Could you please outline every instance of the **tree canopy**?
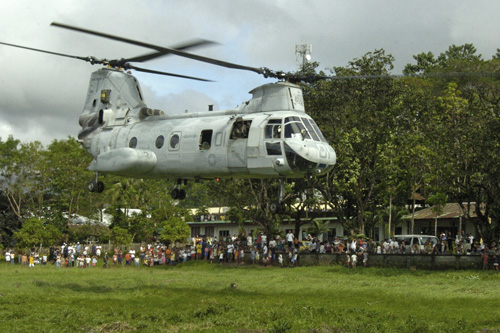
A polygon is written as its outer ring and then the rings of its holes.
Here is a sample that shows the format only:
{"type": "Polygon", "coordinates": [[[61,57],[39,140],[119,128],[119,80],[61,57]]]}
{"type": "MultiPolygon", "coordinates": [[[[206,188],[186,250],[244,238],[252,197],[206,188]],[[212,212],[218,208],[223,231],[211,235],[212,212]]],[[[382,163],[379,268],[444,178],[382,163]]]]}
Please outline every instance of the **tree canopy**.
{"type": "Polygon", "coordinates": [[[33,225],[31,218],[42,221],[45,229],[53,227],[61,237],[83,237],[68,228],[68,218],[79,214],[99,221],[104,210],[114,216],[111,235],[101,234],[118,242],[160,240],[173,242],[190,235],[185,221],[189,220],[188,208],[203,209],[210,206],[231,206],[231,217],[241,223],[251,220],[267,233],[277,233],[284,218],[296,221],[296,232],[305,219],[315,220],[310,208],[326,207],[351,234],[370,234],[376,224],[385,224],[390,234],[404,212],[415,213],[417,201],[459,203],[471,218],[473,212],[480,220],[475,229],[484,240],[498,239],[500,232],[500,146],[500,51],[486,61],[472,44],[453,45],[436,57],[432,52],[423,52],[414,56],[414,63],[406,65],[403,71],[406,77],[383,77],[393,71],[395,58],[383,49],[373,51],[351,61],[345,67],[332,67],[320,72],[318,63],[308,63],[298,74],[325,76],[325,71],[338,76],[361,76],[355,79],[317,80],[311,83],[302,83],[307,112],[313,117],[327,139],[337,152],[338,162],[334,169],[324,177],[289,180],[286,184],[285,203],[288,209],[282,214],[272,214],[268,204],[278,195],[278,183],[271,180],[238,180],[188,184],[188,198],[182,202],[174,202],[167,193],[174,183],[167,181],[130,179],[103,175],[107,190],[101,195],[89,194],[84,185],[94,176],[86,169],[91,158],[74,138],[53,141],[46,149],[38,142],[22,143],[11,136],[0,142],[0,232],[4,246],[12,243],[16,236],[19,243],[29,244],[20,231],[33,225]],[[140,209],[144,214],[131,215],[127,213],[130,208],[140,209]]]}

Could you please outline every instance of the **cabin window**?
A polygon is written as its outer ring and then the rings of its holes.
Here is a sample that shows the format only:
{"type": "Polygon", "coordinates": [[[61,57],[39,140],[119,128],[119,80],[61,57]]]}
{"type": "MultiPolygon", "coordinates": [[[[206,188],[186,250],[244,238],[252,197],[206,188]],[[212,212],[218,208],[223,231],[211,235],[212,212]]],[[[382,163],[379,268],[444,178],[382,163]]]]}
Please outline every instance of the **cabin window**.
{"type": "Polygon", "coordinates": [[[158,149],[161,149],[163,147],[164,143],[164,136],[160,135],[161,136],[158,136],[156,140],[155,145],[158,149]]]}
{"type": "Polygon", "coordinates": [[[106,89],[102,89],[104,90],[101,90],[101,103],[106,104],[108,104],[110,101],[110,96],[111,90],[106,89]]]}
{"type": "Polygon", "coordinates": [[[230,139],[247,139],[248,137],[249,131],[251,124],[251,120],[247,120],[245,121],[240,117],[238,117],[235,121],[232,128],[231,133],[230,139]]]}
{"type": "Polygon", "coordinates": [[[229,237],[229,230],[220,230],[219,233],[219,241],[220,241],[226,238],[227,237],[229,237]]]}
{"type": "Polygon", "coordinates": [[[211,146],[211,145],[213,130],[203,130],[200,135],[199,148],[201,150],[209,150],[211,146]]]}
{"type": "Polygon", "coordinates": [[[223,134],[222,132],[218,132],[217,134],[216,132],[215,145],[216,146],[221,146],[223,142],[223,134]]]}
{"type": "Polygon", "coordinates": [[[173,134],[170,138],[170,140],[169,145],[171,150],[178,150],[180,145],[180,136],[177,134],[173,134]]]}
{"type": "Polygon", "coordinates": [[[136,148],[137,146],[138,141],[136,137],[134,137],[130,139],[129,143],[129,147],[132,148],[136,148]]]}
{"type": "Polygon", "coordinates": [[[281,145],[280,142],[273,143],[269,142],[266,142],[266,146],[267,154],[270,155],[282,155],[281,145]]]}

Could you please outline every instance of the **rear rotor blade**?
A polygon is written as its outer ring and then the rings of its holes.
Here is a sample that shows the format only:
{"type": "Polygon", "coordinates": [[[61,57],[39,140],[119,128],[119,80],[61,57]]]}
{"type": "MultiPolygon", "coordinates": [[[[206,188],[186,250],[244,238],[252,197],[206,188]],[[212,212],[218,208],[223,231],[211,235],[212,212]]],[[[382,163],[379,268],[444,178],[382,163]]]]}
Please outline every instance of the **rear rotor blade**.
{"type": "Polygon", "coordinates": [[[164,47],[138,41],[133,40],[126,38],[103,33],[86,29],[76,27],[59,23],[53,22],[51,25],[62,28],[72,30],[97,36],[127,43],[152,49],[162,52],[166,54],[169,53],[183,57],[211,64],[228,68],[244,70],[251,71],[260,74],[264,74],[264,70],[260,68],[245,66],[228,62],[206,57],[201,56],[182,51],[182,50],[164,47]]]}
{"type": "Polygon", "coordinates": [[[85,61],[90,62],[92,58],[90,57],[83,57],[66,54],[49,51],[45,50],[39,49],[23,46],[12,44],[1,42],[0,43],[0,44],[13,47],[24,49],[32,51],[44,53],[59,56],[76,59],[85,61]]]}

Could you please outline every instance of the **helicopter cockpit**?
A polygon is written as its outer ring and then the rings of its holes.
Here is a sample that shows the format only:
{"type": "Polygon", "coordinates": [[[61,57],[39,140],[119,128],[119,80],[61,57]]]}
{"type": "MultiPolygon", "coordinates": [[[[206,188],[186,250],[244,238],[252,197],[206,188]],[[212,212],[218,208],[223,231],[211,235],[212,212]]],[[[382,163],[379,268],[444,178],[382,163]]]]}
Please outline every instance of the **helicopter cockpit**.
{"type": "MultiPolygon", "coordinates": [[[[312,173],[321,174],[331,170],[336,160],[335,152],[327,142],[314,120],[308,117],[290,116],[282,118],[277,118],[269,119],[265,125],[264,136],[266,143],[266,148],[268,156],[273,156],[277,158],[284,155],[286,159],[288,167],[294,172],[301,173],[312,173]]],[[[277,159],[278,169],[281,160],[277,159]]]]}

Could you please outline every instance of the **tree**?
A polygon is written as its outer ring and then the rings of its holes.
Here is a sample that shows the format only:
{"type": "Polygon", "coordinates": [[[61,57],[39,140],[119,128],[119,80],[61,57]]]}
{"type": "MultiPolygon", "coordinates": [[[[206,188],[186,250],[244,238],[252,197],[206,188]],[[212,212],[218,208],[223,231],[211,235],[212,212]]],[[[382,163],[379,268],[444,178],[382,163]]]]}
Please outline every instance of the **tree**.
{"type": "Polygon", "coordinates": [[[186,243],[190,234],[190,229],[186,222],[181,219],[183,218],[177,217],[173,217],[161,223],[160,240],[168,244],[177,242],[182,243],[186,243]]]}
{"type": "Polygon", "coordinates": [[[128,232],[127,230],[119,227],[114,227],[111,231],[110,241],[116,246],[122,247],[122,246],[126,247],[130,244],[132,243],[132,237],[128,232]]]}
{"type": "Polygon", "coordinates": [[[45,224],[42,220],[35,218],[30,218],[25,221],[22,228],[18,231],[14,233],[14,238],[18,241],[17,246],[25,248],[25,247],[30,248],[37,246],[47,246],[52,245],[62,236],[55,226],[49,224],[45,224]]]}
{"type": "MultiPolygon", "coordinates": [[[[345,228],[357,233],[365,233],[366,213],[376,208],[380,201],[378,197],[386,195],[387,163],[388,145],[391,141],[391,131],[395,126],[395,116],[394,100],[398,93],[397,87],[391,78],[320,81],[304,86],[306,108],[319,124],[326,138],[330,141],[340,157],[334,169],[317,188],[322,194],[328,204],[345,228]]],[[[339,76],[366,75],[386,75],[392,69],[394,58],[383,50],[377,50],[366,54],[362,57],[349,62],[349,66],[345,68],[336,67],[332,70],[339,76]]]]}

